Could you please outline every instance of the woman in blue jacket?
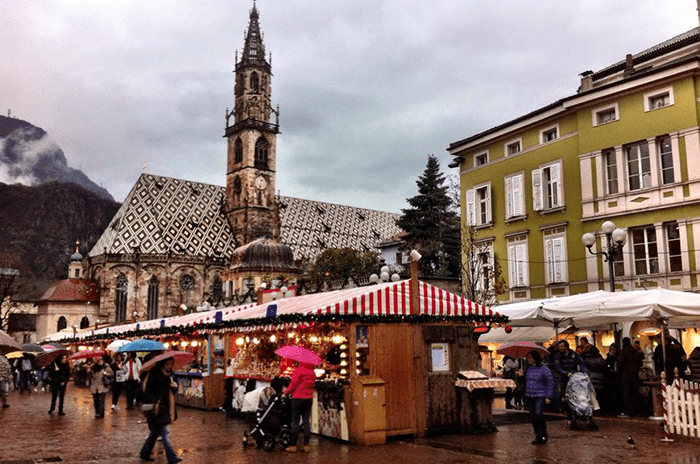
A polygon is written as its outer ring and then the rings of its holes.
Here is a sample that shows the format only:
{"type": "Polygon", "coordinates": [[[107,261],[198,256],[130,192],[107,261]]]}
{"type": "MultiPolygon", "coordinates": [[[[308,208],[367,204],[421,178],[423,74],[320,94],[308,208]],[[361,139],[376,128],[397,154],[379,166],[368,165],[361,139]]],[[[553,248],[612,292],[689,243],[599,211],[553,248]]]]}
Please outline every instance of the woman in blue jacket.
{"type": "Polygon", "coordinates": [[[542,364],[542,358],[538,351],[532,350],[526,357],[527,363],[525,396],[530,410],[530,416],[533,426],[535,434],[535,440],[531,442],[533,445],[546,444],[548,440],[545,418],[544,417],[544,405],[549,402],[553,395],[554,386],[552,375],[548,367],[542,364]]]}

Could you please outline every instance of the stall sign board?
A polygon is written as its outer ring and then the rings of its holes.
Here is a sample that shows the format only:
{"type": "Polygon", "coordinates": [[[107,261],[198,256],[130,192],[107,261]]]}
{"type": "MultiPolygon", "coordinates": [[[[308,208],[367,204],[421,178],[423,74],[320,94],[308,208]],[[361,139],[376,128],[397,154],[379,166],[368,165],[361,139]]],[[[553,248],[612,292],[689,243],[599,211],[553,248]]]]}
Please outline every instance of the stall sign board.
{"type": "Polygon", "coordinates": [[[448,343],[431,343],[432,372],[440,372],[449,371],[449,347],[448,343]]]}

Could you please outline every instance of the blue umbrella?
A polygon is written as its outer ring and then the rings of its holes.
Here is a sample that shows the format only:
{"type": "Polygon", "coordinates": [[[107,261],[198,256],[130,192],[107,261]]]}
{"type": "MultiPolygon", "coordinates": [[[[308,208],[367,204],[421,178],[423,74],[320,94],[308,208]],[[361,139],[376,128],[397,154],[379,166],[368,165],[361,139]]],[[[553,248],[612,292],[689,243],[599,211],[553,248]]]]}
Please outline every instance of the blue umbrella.
{"type": "Polygon", "coordinates": [[[116,353],[127,352],[143,352],[162,351],[166,350],[165,345],[161,342],[149,339],[139,339],[125,345],[117,349],[116,353]]]}

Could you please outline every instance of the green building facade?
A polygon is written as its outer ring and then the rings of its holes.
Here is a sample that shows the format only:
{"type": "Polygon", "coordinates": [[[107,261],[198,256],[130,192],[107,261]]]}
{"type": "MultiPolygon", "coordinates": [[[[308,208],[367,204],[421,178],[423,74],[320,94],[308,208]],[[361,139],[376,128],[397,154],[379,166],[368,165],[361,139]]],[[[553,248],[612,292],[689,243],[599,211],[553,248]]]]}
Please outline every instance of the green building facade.
{"type": "Polygon", "coordinates": [[[499,298],[501,302],[575,294],[601,289],[610,290],[609,265],[603,257],[589,253],[580,240],[584,232],[597,235],[592,252],[607,252],[607,239],[600,226],[608,220],[626,232],[626,242],[613,263],[616,291],[658,287],[697,292],[700,254],[700,28],[694,29],[596,72],[588,71],[581,74],[581,85],[575,94],[501,125],[451,144],[448,149],[460,174],[463,226],[473,226],[480,244],[487,246],[490,255],[487,267],[498,261],[510,291],[499,298]]]}

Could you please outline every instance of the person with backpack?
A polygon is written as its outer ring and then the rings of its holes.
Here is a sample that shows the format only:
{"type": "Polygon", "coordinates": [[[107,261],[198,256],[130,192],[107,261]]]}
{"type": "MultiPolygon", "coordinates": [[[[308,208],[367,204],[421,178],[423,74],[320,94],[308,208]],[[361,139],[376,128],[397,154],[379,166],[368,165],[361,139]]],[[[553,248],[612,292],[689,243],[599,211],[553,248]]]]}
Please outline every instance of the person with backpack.
{"type": "Polygon", "coordinates": [[[20,358],[18,363],[19,367],[19,393],[22,394],[26,390],[30,395],[31,393],[30,380],[33,367],[33,364],[31,355],[25,352],[21,358],[20,358]]]}

